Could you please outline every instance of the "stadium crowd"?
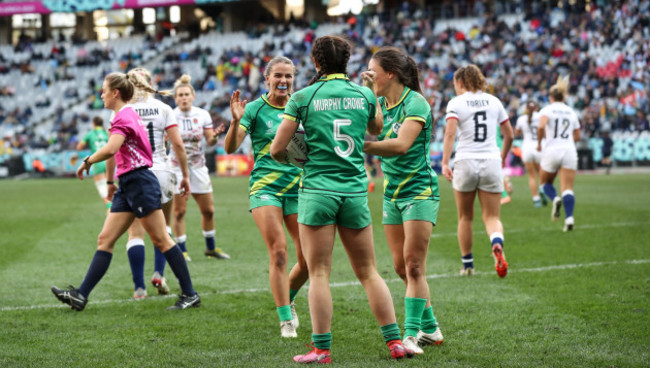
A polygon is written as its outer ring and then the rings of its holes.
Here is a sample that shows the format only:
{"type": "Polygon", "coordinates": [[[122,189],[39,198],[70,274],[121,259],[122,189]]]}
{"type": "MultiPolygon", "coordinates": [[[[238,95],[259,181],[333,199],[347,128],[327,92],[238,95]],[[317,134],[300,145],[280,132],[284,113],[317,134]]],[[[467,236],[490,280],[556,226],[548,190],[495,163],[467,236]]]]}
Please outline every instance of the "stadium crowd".
{"type": "MultiPolygon", "coordinates": [[[[442,141],[444,126],[444,108],[454,95],[452,80],[454,70],[469,63],[477,64],[488,79],[492,93],[503,102],[513,122],[522,113],[528,99],[544,105],[548,103],[547,89],[561,75],[570,74],[569,104],[579,111],[584,138],[599,137],[603,131],[624,132],[650,131],[650,105],[648,101],[650,90],[650,0],[620,0],[616,1],[594,1],[588,10],[570,5],[567,0],[562,7],[546,10],[539,1],[513,3],[496,1],[492,9],[481,1],[475,2],[468,15],[476,15],[450,24],[459,26],[437,27],[442,17],[450,14],[451,2],[443,2],[442,7],[420,9],[406,3],[400,8],[376,13],[365,11],[360,14],[339,18],[337,22],[346,23],[345,34],[355,44],[349,67],[350,78],[360,83],[360,73],[367,69],[367,61],[377,48],[384,45],[392,45],[403,48],[419,63],[424,95],[428,96],[437,125],[434,131],[435,141],[442,141]],[[500,15],[504,10],[511,13],[500,15]]],[[[246,100],[253,100],[266,88],[262,77],[266,63],[275,55],[282,54],[293,60],[298,70],[295,85],[298,90],[306,86],[313,73],[308,58],[317,25],[313,23],[295,22],[304,28],[304,37],[297,41],[289,35],[290,25],[251,26],[246,33],[251,39],[269,33],[273,34],[273,42],[267,42],[256,52],[244,51],[240,46],[225,50],[214,64],[206,57],[215,53],[208,44],[189,50],[173,49],[165,53],[163,66],[152,68],[154,83],[161,89],[168,88],[183,72],[192,72],[197,91],[224,91],[222,95],[200,106],[210,111],[216,124],[230,121],[229,99],[231,90],[239,88],[246,100]],[[185,70],[186,61],[201,62],[201,72],[185,70]]],[[[77,132],[89,129],[89,117],[81,113],[69,121],[57,121],[51,135],[43,137],[33,133],[31,128],[2,139],[0,153],[35,148],[65,149],[75,144],[77,132]],[[76,127],[80,119],[86,128],[76,127]]],[[[27,124],[31,113],[31,107],[9,111],[2,108],[0,99],[0,124],[27,124]]],[[[126,71],[137,65],[139,59],[137,55],[120,55],[120,69],[126,71]]],[[[110,50],[86,50],[88,64],[95,58],[114,57],[110,50]]],[[[92,87],[95,91],[88,104],[89,110],[102,108],[96,83],[92,87]]],[[[0,60],[0,68],[21,63],[9,60],[0,60]]],[[[1,86],[5,94],[12,90],[12,86],[1,86]]],[[[149,37],[144,41],[149,45],[156,40],[149,37]]]]}

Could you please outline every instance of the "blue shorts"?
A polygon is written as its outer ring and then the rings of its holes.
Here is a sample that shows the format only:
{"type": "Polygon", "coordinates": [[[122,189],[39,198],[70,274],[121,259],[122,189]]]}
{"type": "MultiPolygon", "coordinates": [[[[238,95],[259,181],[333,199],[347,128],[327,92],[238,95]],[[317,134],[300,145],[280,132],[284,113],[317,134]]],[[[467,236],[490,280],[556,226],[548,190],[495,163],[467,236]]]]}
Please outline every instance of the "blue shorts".
{"type": "Polygon", "coordinates": [[[119,187],[113,198],[111,212],[132,212],[139,218],[144,217],[154,210],[161,209],[161,191],[159,182],[154,173],[145,167],[144,167],[122,174],[119,178],[119,187]]]}

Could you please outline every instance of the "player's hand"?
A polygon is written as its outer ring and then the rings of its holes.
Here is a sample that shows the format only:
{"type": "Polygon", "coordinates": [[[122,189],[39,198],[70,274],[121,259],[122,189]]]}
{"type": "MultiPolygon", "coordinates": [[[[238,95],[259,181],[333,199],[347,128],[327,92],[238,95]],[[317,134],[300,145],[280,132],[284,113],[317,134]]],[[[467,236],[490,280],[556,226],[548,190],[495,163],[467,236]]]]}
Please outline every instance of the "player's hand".
{"type": "Polygon", "coordinates": [[[217,136],[225,132],[226,131],[226,127],[225,124],[221,123],[221,124],[213,129],[215,136],[217,136]]]}
{"type": "Polygon", "coordinates": [[[451,182],[453,178],[453,172],[451,168],[447,165],[443,165],[442,168],[442,173],[449,182],[451,182]]]}
{"type": "Polygon", "coordinates": [[[115,184],[108,184],[107,187],[108,191],[107,192],[107,196],[106,198],[110,201],[114,200],[113,199],[113,197],[118,188],[115,184]]]}
{"type": "Polygon", "coordinates": [[[181,181],[179,186],[180,188],[180,194],[184,199],[188,199],[191,191],[190,189],[190,185],[189,178],[184,177],[181,181]]]}
{"type": "Polygon", "coordinates": [[[246,100],[240,101],[240,94],[241,94],[239,90],[235,90],[231,96],[230,106],[231,110],[232,119],[238,121],[243,117],[246,104],[246,100]]]}
{"type": "Polygon", "coordinates": [[[85,179],[84,178],[84,173],[85,171],[86,175],[89,175],[89,172],[90,166],[87,165],[85,161],[82,161],[76,172],[76,176],[81,180],[85,179]]]}
{"type": "Polygon", "coordinates": [[[536,147],[537,151],[541,152],[542,151],[542,147],[541,144],[538,143],[537,148],[536,147]]]}
{"type": "Polygon", "coordinates": [[[376,78],[376,73],[373,71],[368,70],[361,73],[362,81],[364,86],[372,89],[374,85],[376,78]]]}

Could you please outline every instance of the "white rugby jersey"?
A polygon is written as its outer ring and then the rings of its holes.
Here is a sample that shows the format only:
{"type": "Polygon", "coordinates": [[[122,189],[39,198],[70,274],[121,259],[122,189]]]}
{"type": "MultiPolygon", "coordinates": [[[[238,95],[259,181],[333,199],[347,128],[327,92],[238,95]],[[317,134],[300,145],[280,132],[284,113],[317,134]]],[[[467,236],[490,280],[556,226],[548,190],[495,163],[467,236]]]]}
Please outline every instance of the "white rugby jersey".
{"type": "Polygon", "coordinates": [[[545,135],[546,141],[545,148],[556,147],[571,147],[575,149],[575,143],[573,137],[574,130],[580,129],[580,123],[575,111],[563,102],[554,102],[540,110],[540,117],[545,116],[549,119],[545,129],[545,135]]]}
{"type": "Polygon", "coordinates": [[[536,148],[538,143],[537,138],[537,132],[539,125],[539,120],[540,116],[539,112],[535,111],[532,115],[530,123],[528,121],[528,115],[522,115],[518,117],[516,124],[516,129],[522,131],[523,135],[523,139],[522,146],[533,146],[536,148]]]}
{"type": "Polygon", "coordinates": [[[170,165],[169,158],[166,152],[165,137],[166,130],[177,125],[173,111],[170,106],[152,97],[148,96],[137,100],[129,105],[139,114],[143,121],[147,130],[150,142],[153,152],[153,164],[152,168],[155,170],[170,169],[170,165]]]}
{"type": "MultiPolygon", "coordinates": [[[[174,112],[184,144],[187,156],[188,166],[196,168],[205,166],[205,159],[203,143],[204,134],[204,130],[209,129],[213,129],[213,123],[209,112],[201,108],[192,106],[190,110],[186,112],[181,111],[179,107],[174,108],[174,112]]],[[[178,168],[178,162],[176,158],[175,152],[171,152],[171,157],[172,165],[178,168]]]]}
{"type": "Polygon", "coordinates": [[[447,104],[446,119],[454,118],[458,119],[458,128],[457,132],[458,140],[456,151],[455,160],[470,159],[496,159],[501,160],[500,150],[497,145],[497,125],[505,123],[509,118],[500,100],[492,95],[481,91],[473,92],[468,91],[461,95],[455,97],[447,104]]]}

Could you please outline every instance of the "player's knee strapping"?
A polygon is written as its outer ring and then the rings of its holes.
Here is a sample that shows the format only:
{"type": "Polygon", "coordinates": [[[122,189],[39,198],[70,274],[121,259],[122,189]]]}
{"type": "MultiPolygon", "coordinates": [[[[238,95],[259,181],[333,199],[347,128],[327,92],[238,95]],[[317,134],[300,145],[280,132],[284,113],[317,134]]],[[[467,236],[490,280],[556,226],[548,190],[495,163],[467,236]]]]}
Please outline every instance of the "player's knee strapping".
{"type": "Polygon", "coordinates": [[[102,179],[104,180],[99,180],[95,181],[95,185],[99,194],[102,197],[100,198],[105,198],[108,196],[107,181],[108,180],[102,179]]]}

